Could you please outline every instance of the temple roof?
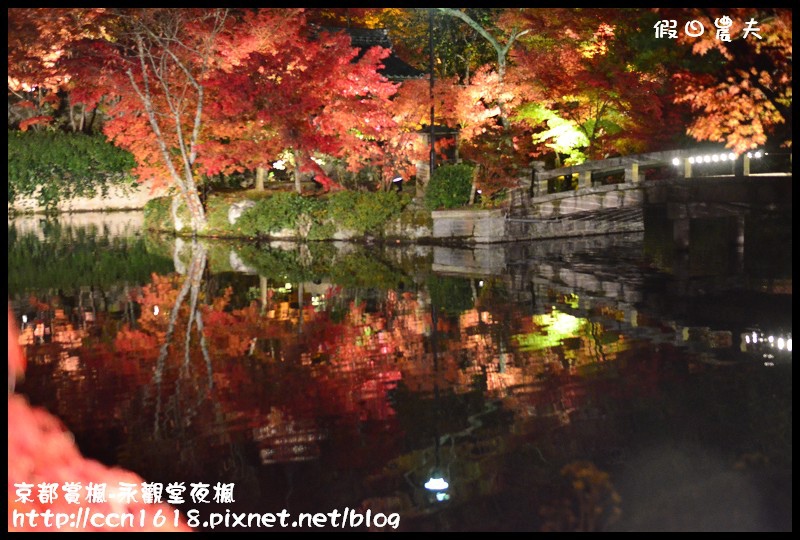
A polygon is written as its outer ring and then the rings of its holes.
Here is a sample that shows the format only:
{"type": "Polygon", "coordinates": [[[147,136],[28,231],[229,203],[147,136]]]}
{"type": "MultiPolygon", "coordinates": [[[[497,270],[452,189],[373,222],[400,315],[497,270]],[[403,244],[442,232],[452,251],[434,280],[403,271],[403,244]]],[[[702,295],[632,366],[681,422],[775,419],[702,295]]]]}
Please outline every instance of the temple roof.
{"type": "Polygon", "coordinates": [[[387,29],[347,28],[325,26],[318,29],[322,31],[332,32],[345,31],[350,35],[352,46],[360,48],[360,53],[353,61],[357,61],[365,51],[372,47],[376,46],[391,49],[390,55],[383,60],[384,68],[380,70],[381,74],[393,81],[398,81],[425,77],[427,73],[411,66],[395,54],[387,29]]]}

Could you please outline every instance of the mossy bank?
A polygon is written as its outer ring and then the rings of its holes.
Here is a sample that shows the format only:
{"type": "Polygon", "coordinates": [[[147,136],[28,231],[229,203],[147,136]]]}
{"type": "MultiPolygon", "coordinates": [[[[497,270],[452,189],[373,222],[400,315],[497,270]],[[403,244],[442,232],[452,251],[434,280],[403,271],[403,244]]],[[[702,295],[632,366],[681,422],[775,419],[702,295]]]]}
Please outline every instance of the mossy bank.
{"type": "MultiPolygon", "coordinates": [[[[416,241],[430,237],[432,228],[431,212],[414,202],[410,196],[399,192],[367,192],[343,191],[318,195],[302,195],[292,192],[273,192],[250,191],[231,194],[211,194],[206,201],[207,227],[196,234],[200,236],[227,238],[267,239],[314,241],[319,240],[361,240],[416,241]]],[[[189,213],[185,207],[169,196],[150,200],[144,207],[145,227],[150,230],[191,236],[189,213]]]]}

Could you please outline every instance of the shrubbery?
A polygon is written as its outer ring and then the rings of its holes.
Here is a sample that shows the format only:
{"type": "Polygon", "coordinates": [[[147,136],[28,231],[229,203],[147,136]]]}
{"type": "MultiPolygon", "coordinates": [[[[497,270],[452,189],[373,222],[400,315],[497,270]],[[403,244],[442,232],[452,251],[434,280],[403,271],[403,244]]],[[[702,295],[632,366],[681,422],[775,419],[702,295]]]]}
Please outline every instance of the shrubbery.
{"type": "Polygon", "coordinates": [[[455,208],[468,205],[473,178],[474,166],[464,163],[443,165],[435,169],[426,190],[425,197],[425,206],[430,210],[455,208]]]}
{"type": "Polygon", "coordinates": [[[170,197],[159,197],[147,201],[143,209],[145,223],[150,224],[157,224],[160,229],[172,229],[174,225],[171,213],[171,205],[172,201],[170,197]]]}
{"type": "MultiPolygon", "coordinates": [[[[387,225],[393,220],[401,216],[412,200],[411,195],[395,192],[340,191],[320,196],[301,195],[295,192],[255,192],[250,190],[238,197],[211,195],[206,202],[206,213],[209,228],[204,232],[214,235],[256,238],[270,236],[285,229],[294,230],[292,235],[309,240],[332,240],[338,230],[357,236],[383,236],[387,225]],[[231,225],[228,220],[228,213],[232,203],[247,199],[254,205],[242,212],[235,224],[231,225]]],[[[159,230],[175,230],[170,197],[163,197],[148,201],[144,208],[146,227],[159,230]]],[[[178,209],[179,216],[186,214],[185,206],[181,204],[178,209]]]]}
{"type": "Polygon", "coordinates": [[[312,239],[329,239],[337,229],[352,231],[359,235],[372,234],[379,235],[388,221],[397,216],[410,201],[409,196],[392,192],[371,192],[339,191],[323,197],[302,196],[296,193],[277,193],[257,201],[255,205],[245,211],[235,225],[237,231],[246,236],[262,236],[288,228],[298,229],[300,236],[312,239]]]}
{"type": "Polygon", "coordinates": [[[304,215],[312,218],[312,221],[322,221],[322,214],[325,210],[325,205],[321,200],[315,197],[306,197],[294,192],[279,192],[256,201],[255,206],[245,211],[236,223],[236,227],[243,235],[252,236],[268,235],[286,228],[295,228],[298,224],[298,219],[304,215]]]}
{"type": "Polygon", "coordinates": [[[101,135],[88,135],[77,133],[8,130],[8,202],[13,203],[20,197],[35,196],[38,203],[49,210],[53,210],[60,201],[77,196],[92,196],[106,193],[110,185],[132,185],[135,181],[130,172],[136,164],[132,154],[114,146],[101,135]]]}
{"type": "Polygon", "coordinates": [[[357,232],[359,234],[374,234],[379,233],[389,220],[399,215],[403,208],[409,204],[410,196],[393,192],[377,192],[341,191],[331,194],[327,199],[327,206],[328,216],[335,226],[357,232]]]}

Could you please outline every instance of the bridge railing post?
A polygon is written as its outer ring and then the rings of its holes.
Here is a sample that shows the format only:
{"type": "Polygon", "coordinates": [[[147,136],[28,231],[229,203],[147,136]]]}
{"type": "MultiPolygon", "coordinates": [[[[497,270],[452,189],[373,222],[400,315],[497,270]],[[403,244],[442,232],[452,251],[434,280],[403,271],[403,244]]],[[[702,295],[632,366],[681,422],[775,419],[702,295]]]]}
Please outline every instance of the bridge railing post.
{"type": "Polygon", "coordinates": [[[545,163],[542,161],[531,161],[532,168],[531,179],[529,189],[529,197],[536,197],[547,193],[547,182],[544,183],[544,190],[542,192],[539,175],[545,171],[545,163]]]}
{"type": "Polygon", "coordinates": [[[625,170],[624,175],[624,179],[625,183],[638,183],[640,179],[639,176],[639,165],[637,162],[633,162],[625,165],[625,170]]]}
{"type": "Polygon", "coordinates": [[[592,188],[592,171],[590,170],[581,171],[579,180],[578,189],[588,188],[592,188]]]}
{"type": "Polygon", "coordinates": [[[733,168],[735,177],[739,177],[750,176],[750,172],[751,158],[746,154],[741,154],[734,162],[733,168]]]}
{"type": "Polygon", "coordinates": [[[548,179],[539,173],[537,170],[534,174],[533,189],[533,196],[542,196],[548,194],[548,179]]]}

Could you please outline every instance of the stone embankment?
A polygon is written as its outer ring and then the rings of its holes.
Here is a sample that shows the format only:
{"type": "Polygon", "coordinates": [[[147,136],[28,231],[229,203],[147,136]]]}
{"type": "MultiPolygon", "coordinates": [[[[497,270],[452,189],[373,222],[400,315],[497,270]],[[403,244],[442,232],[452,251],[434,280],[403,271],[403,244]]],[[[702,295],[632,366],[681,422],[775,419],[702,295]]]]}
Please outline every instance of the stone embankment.
{"type": "MultiPolygon", "coordinates": [[[[78,197],[60,202],[55,209],[60,213],[89,212],[128,210],[142,210],[148,200],[161,195],[152,193],[149,186],[140,185],[132,187],[110,186],[107,196],[85,197],[78,197]]],[[[38,204],[33,197],[20,198],[13,204],[8,205],[9,213],[28,214],[41,214],[45,212],[45,208],[38,204]]]]}

